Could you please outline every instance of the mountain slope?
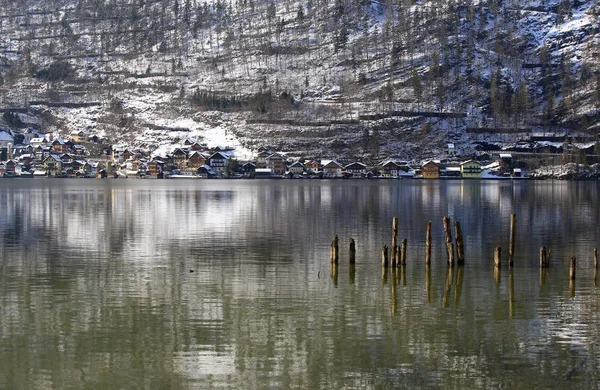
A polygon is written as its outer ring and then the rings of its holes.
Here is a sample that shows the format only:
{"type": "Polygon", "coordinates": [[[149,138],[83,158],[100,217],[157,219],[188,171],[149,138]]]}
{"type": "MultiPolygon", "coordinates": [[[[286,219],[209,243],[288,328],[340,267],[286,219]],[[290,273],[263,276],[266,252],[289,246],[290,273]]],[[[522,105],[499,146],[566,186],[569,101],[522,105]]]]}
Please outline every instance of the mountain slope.
{"type": "Polygon", "coordinates": [[[441,152],[446,141],[458,140],[466,152],[470,151],[467,129],[499,133],[547,129],[598,133],[600,125],[600,36],[599,7],[594,1],[540,0],[524,1],[420,1],[312,0],[302,1],[244,0],[234,1],[152,0],[1,1],[0,69],[3,84],[0,93],[3,108],[27,108],[22,118],[49,131],[65,133],[85,127],[116,142],[125,142],[160,151],[186,137],[202,137],[210,143],[228,143],[248,153],[263,145],[309,157],[321,154],[369,159],[426,157],[441,152]]]}

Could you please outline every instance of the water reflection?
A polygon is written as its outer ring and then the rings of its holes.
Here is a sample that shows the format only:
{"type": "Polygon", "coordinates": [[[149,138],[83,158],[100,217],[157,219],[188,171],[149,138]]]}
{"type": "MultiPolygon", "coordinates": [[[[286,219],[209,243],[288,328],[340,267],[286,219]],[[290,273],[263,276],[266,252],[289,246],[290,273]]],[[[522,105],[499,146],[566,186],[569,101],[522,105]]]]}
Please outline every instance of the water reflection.
{"type": "Polygon", "coordinates": [[[599,240],[598,183],[432,181],[275,181],[147,181],[1,180],[0,187],[0,388],[186,388],[223,387],[244,388],[439,387],[450,388],[559,386],[593,387],[599,381],[597,326],[598,301],[591,255],[599,240]],[[464,267],[446,267],[442,221],[444,214],[461,221],[467,261],[464,267]],[[400,217],[398,236],[409,240],[406,267],[381,268],[381,247],[391,239],[391,217],[400,217]],[[508,246],[510,212],[518,215],[515,269],[495,268],[492,260],[495,246],[508,246]],[[341,248],[339,266],[331,267],[327,256],[332,235],[356,238],[356,265],[348,265],[348,247],[341,248]],[[428,220],[433,221],[431,266],[425,266],[425,234],[428,220]],[[539,248],[544,245],[552,249],[551,268],[539,271],[539,248]],[[576,254],[580,263],[576,283],[569,280],[567,259],[576,254]]]}

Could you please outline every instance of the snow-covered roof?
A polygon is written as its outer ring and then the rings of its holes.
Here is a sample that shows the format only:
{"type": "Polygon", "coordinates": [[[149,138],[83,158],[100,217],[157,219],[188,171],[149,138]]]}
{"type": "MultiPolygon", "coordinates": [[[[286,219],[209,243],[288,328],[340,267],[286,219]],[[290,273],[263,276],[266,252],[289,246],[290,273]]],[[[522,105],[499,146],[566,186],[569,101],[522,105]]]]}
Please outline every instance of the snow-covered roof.
{"type": "Polygon", "coordinates": [[[473,160],[468,160],[464,162],[462,162],[460,163],[461,167],[462,165],[471,164],[475,164],[480,165],[482,164],[477,161],[473,160]]]}
{"type": "Polygon", "coordinates": [[[508,153],[500,153],[499,156],[501,159],[508,159],[512,158],[512,155],[508,153]]]}

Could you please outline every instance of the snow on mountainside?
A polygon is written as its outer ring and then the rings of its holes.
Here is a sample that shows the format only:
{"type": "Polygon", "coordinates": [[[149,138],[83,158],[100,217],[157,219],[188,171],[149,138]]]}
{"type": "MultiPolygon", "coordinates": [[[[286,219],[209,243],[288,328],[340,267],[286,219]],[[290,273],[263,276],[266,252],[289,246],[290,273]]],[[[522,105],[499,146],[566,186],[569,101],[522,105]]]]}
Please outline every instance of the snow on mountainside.
{"type": "Polygon", "coordinates": [[[21,109],[23,119],[44,131],[65,134],[84,128],[114,141],[165,153],[186,138],[197,137],[210,145],[233,145],[241,157],[249,157],[262,145],[305,157],[323,155],[378,160],[394,156],[403,159],[432,156],[443,152],[445,142],[456,142],[460,151],[472,152],[472,130],[489,134],[489,140],[508,134],[550,130],[554,131],[599,133],[600,129],[600,7],[595,1],[561,0],[507,1],[310,0],[302,1],[246,0],[226,1],[171,0],[0,1],[0,109],[21,109]]]}

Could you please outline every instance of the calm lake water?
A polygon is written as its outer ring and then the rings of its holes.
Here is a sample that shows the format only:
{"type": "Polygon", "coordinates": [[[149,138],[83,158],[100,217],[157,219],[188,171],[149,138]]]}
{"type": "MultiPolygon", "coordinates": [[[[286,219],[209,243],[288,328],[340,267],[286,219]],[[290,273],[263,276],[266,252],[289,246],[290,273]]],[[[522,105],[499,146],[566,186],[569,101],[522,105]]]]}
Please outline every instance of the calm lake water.
{"type": "Polygon", "coordinates": [[[326,181],[96,180],[0,179],[0,389],[80,389],[297,388],[304,389],[422,387],[455,388],[600,388],[600,288],[594,280],[593,248],[600,245],[599,182],[511,181],[326,181]],[[466,266],[448,269],[443,246],[442,216],[460,220],[465,238],[466,266]],[[408,238],[407,267],[382,273],[381,246],[391,243],[392,216],[400,217],[399,239],[408,238]],[[508,271],[509,214],[517,213],[516,267],[508,271]],[[424,264],[426,223],[433,220],[433,260],[428,270],[424,264]],[[329,266],[329,246],[335,233],[340,237],[340,264],[334,273],[329,266]],[[551,249],[551,269],[540,276],[539,249],[543,244],[551,249]],[[348,265],[348,240],[351,235],[357,242],[357,263],[354,269],[348,265]],[[493,249],[503,246],[504,262],[499,273],[494,272],[493,249]],[[569,258],[577,255],[577,280],[569,281],[569,258]]]}

